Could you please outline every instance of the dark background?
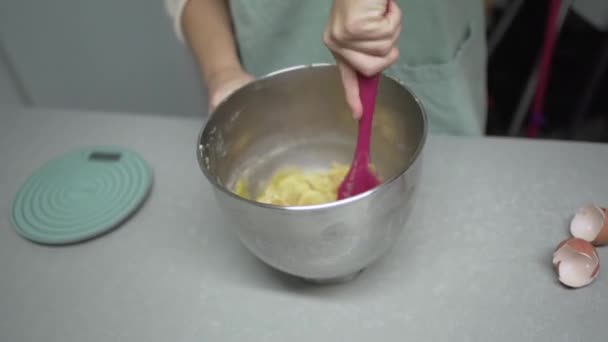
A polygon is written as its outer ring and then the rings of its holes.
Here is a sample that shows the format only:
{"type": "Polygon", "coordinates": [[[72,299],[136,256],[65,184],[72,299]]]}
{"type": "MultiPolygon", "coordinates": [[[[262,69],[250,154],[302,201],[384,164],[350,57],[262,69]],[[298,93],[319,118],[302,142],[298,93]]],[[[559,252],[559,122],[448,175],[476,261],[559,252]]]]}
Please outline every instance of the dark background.
{"type": "MultiPolygon", "coordinates": [[[[566,18],[555,47],[544,110],[546,120],[542,126],[540,138],[581,140],[586,141],[608,142],[608,73],[598,73],[599,58],[602,53],[606,54],[608,43],[608,34],[598,30],[571,10],[566,18]],[[590,88],[594,75],[598,79],[594,93],[590,88]],[[584,94],[594,94],[589,98],[588,106],[583,106],[584,94]]],[[[525,1],[506,34],[489,60],[488,72],[489,110],[487,129],[489,135],[501,136],[508,135],[508,129],[522,95],[523,90],[542,49],[549,1],[525,1]]],[[[493,24],[502,17],[502,10],[495,10],[492,15],[493,24]]],[[[519,136],[526,136],[527,119],[522,126],[519,136]]],[[[494,24],[489,26],[489,35],[494,28],[494,24]]]]}

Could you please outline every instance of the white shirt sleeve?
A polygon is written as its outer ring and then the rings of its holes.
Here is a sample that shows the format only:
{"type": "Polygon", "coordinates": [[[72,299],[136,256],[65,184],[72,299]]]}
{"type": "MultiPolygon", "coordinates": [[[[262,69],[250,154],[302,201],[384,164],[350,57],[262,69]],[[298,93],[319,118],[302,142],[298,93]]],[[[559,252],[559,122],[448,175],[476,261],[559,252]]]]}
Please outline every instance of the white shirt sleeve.
{"type": "Polygon", "coordinates": [[[182,14],[185,6],[188,0],[165,0],[165,6],[169,16],[173,23],[173,28],[175,33],[180,41],[183,42],[184,40],[182,28],[182,14]]]}

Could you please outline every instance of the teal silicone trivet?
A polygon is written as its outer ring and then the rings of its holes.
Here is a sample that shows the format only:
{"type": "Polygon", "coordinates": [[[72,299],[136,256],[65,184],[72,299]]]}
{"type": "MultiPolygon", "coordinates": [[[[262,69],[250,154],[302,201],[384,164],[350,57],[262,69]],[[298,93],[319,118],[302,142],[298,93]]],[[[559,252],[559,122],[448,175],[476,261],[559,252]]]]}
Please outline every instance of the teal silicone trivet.
{"type": "Polygon", "coordinates": [[[48,162],[32,174],[22,186],[14,199],[12,211],[12,220],[18,233],[29,240],[44,244],[64,244],[78,242],[95,237],[116,227],[137,210],[146,198],[152,184],[152,172],[146,161],[137,153],[120,147],[103,146],[82,149],[68,153],[48,162]]]}

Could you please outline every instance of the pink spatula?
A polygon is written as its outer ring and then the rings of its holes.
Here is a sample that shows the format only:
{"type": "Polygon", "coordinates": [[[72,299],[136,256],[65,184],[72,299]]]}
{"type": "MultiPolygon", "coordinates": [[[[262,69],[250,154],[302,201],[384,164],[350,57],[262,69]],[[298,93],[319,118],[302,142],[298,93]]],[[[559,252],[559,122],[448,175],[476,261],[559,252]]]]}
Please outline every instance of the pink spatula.
{"type": "Polygon", "coordinates": [[[370,148],[373,118],[380,75],[369,77],[358,74],[359,94],[363,109],[362,116],[359,121],[358,136],[354,157],[349,171],[338,189],[338,200],[350,197],[367,191],[379,185],[380,181],[373,172],[369,169],[370,159],[370,148]]]}

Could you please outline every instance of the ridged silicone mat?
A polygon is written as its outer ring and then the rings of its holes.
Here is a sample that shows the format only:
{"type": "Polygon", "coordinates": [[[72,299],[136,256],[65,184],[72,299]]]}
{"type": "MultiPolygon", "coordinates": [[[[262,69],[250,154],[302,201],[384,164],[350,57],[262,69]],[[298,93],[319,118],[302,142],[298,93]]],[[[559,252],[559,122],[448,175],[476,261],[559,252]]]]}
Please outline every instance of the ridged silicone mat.
{"type": "Polygon", "coordinates": [[[16,230],[24,238],[43,244],[68,244],[90,239],[117,227],[139,208],[146,198],[152,184],[152,172],[147,162],[137,153],[121,147],[98,146],[73,151],[48,162],[33,173],[20,188],[13,202],[12,213],[12,220],[16,230]]]}

